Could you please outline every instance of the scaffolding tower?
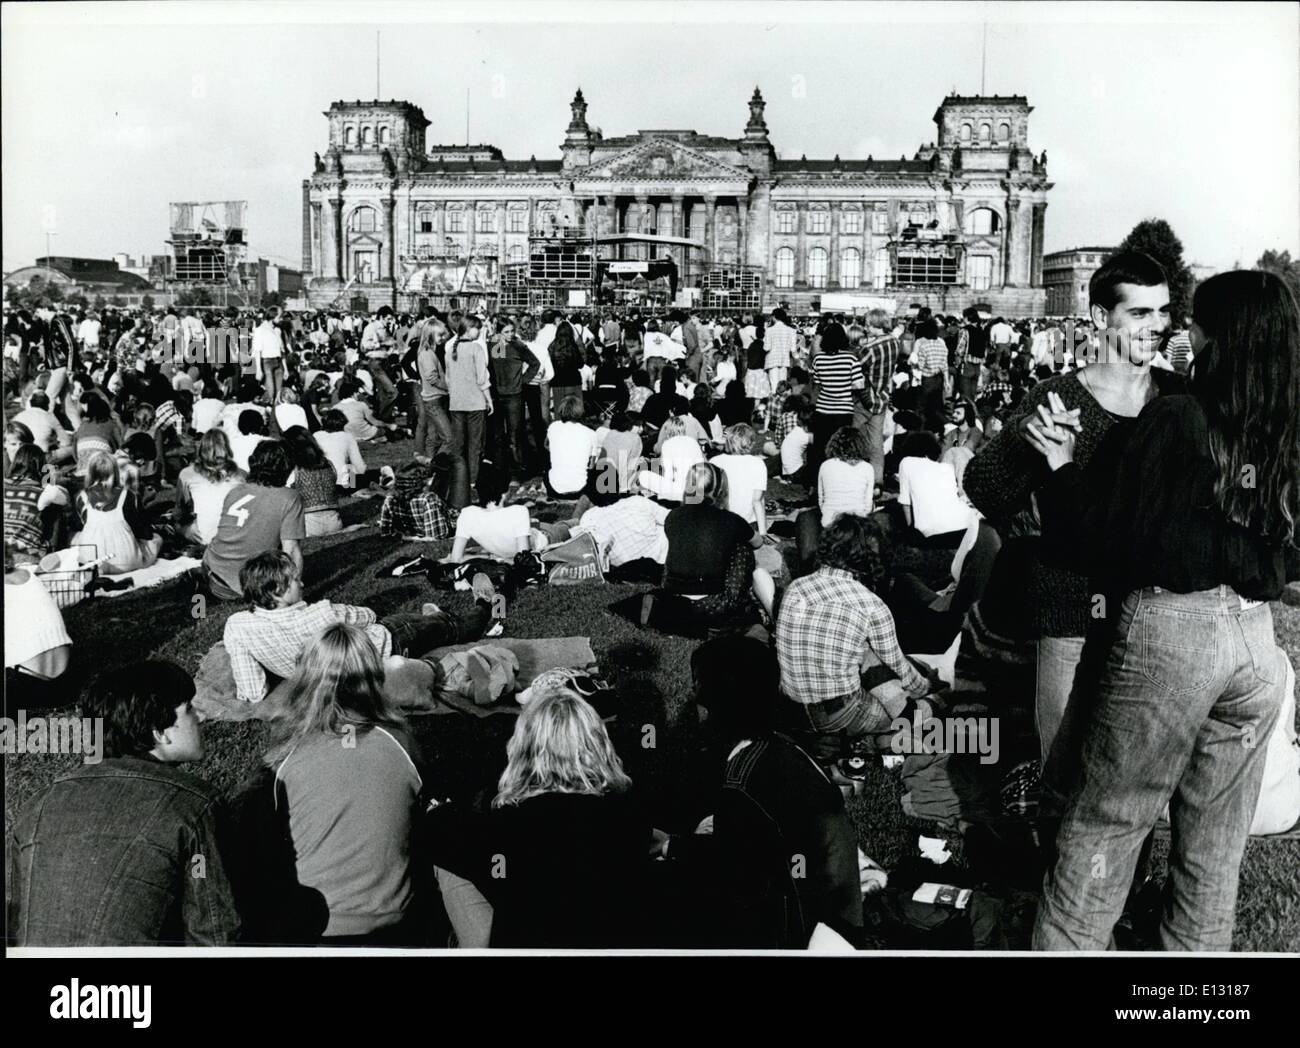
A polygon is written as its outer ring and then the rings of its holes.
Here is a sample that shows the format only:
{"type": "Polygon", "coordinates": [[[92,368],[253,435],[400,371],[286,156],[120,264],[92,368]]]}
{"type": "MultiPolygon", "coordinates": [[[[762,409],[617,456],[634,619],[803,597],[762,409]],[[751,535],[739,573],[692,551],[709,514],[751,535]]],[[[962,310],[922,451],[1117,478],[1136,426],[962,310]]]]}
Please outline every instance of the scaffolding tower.
{"type": "Polygon", "coordinates": [[[204,289],[221,295],[224,305],[233,300],[247,306],[249,294],[240,269],[247,256],[246,214],[247,201],[220,201],[172,202],[169,206],[170,215],[168,243],[173,255],[172,285],[174,289],[204,289]]]}

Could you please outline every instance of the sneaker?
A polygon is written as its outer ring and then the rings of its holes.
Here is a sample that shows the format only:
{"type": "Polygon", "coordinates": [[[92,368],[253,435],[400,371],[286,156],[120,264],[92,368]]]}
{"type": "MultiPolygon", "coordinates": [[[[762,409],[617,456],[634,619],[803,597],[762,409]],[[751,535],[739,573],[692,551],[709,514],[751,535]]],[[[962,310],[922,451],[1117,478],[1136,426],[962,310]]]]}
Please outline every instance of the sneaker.
{"type": "Polygon", "coordinates": [[[433,602],[425,602],[421,608],[421,614],[425,617],[430,617],[441,614],[442,610],[439,605],[433,602]]]}

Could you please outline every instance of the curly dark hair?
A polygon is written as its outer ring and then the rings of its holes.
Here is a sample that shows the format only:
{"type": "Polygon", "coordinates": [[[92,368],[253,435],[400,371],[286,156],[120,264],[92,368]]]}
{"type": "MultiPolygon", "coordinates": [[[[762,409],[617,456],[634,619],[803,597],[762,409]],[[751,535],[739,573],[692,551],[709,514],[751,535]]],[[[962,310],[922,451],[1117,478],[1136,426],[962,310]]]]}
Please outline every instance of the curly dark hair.
{"type": "Polygon", "coordinates": [[[102,719],[104,727],[104,755],[108,757],[145,755],[155,747],[154,731],[161,732],[176,724],[176,709],[192,700],[195,693],[194,681],[186,671],[170,661],[149,660],[109,671],[101,675],[90,685],[82,699],[81,708],[83,716],[102,719]]]}
{"type": "Polygon", "coordinates": [[[293,468],[287,447],[281,439],[266,439],[254,448],[249,458],[248,483],[275,488],[284,487],[293,468]]]}
{"type": "Polygon", "coordinates": [[[887,537],[877,523],[865,517],[842,513],[823,531],[818,544],[818,563],[820,567],[835,568],[851,572],[871,590],[877,591],[887,574],[889,561],[889,546],[887,537]]]}

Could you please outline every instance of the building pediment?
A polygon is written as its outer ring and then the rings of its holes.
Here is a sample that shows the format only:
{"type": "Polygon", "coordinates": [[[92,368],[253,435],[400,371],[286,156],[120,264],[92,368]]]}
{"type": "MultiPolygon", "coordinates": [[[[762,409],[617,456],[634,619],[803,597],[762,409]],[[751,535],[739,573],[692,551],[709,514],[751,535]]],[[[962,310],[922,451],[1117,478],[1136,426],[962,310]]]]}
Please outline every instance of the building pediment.
{"type": "Polygon", "coordinates": [[[615,181],[657,181],[704,180],[748,183],[753,175],[748,169],[728,164],[704,152],[664,138],[651,138],[607,158],[596,161],[582,171],[580,177],[584,180],[597,179],[615,181]]]}

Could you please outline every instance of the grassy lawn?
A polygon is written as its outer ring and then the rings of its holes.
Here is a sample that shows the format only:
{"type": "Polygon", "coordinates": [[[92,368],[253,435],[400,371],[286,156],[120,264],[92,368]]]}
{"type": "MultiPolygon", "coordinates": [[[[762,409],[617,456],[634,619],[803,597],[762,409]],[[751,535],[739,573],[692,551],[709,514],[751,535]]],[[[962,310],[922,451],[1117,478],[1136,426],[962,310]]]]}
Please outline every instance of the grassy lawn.
{"type": "MultiPolygon", "coordinates": [[[[618,690],[621,711],[612,733],[631,776],[656,806],[662,828],[686,832],[705,814],[697,738],[689,708],[689,655],[694,642],[640,630],[607,610],[608,604],[647,587],[613,585],[524,590],[508,610],[506,636],[588,635],[605,673],[618,690]],[[647,747],[645,725],[654,725],[653,747],[647,747]]],[[[73,685],[102,669],[150,656],[172,659],[193,672],[210,646],[221,638],[225,618],[240,606],[209,604],[206,617],[193,617],[188,585],[183,582],[111,599],[94,598],[64,614],[75,645],[73,685]]],[[[324,598],[373,607],[380,615],[413,608],[432,598],[453,610],[468,606],[468,594],[435,594],[423,579],[375,579],[375,570],[405,555],[445,553],[449,543],[394,545],[372,527],[304,543],[307,600],[324,598]]],[[[1243,864],[1234,946],[1235,950],[1300,952],[1300,842],[1251,839],[1243,864]]],[[[466,798],[494,790],[513,718],[417,717],[414,724],[440,792],[466,798]]],[[[862,796],[849,802],[863,850],[887,869],[915,852],[917,835],[946,836],[930,825],[906,817],[900,807],[901,779],[876,764],[862,796]]],[[[258,722],[206,724],[206,758],[191,769],[227,791],[239,783],[261,757],[266,729],[258,722]]],[[[79,758],[25,754],[5,760],[6,825],[16,808],[79,758]]],[[[1033,893],[1023,890],[1012,895],[1007,932],[1013,948],[1027,947],[1027,922],[1032,919],[1033,893]]],[[[1278,639],[1300,664],[1300,609],[1274,605],[1278,639]]],[[[344,508],[345,523],[357,523],[378,516],[379,500],[352,500],[344,508]]],[[[404,461],[409,444],[367,452],[379,465],[404,461]]],[[[967,862],[958,837],[949,834],[958,867],[967,862]]],[[[1162,875],[1166,845],[1160,843],[1156,857],[1162,875]]]]}

